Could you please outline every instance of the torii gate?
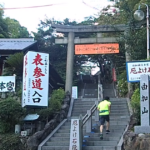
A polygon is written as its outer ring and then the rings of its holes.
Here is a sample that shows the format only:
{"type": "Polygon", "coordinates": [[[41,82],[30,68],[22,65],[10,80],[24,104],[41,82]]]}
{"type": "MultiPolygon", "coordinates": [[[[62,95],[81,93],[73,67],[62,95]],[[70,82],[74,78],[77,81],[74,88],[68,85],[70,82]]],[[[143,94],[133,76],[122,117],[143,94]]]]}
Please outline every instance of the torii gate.
{"type": "MultiPolygon", "coordinates": [[[[85,25],[73,26],[61,25],[53,24],[52,27],[57,29],[55,30],[60,33],[68,33],[68,38],[64,37],[63,39],[55,39],[55,44],[68,44],[67,55],[66,75],[65,91],[67,92],[68,90],[71,94],[72,92],[73,73],[74,51],[74,44],[86,44],[95,43],[93,44],[100,43],[116,43],[117,41],[116,37],[101,37],[99,33],[119,32],[123,32],[126,31],[127,27],[127,25],[123,24],[117,25],[111,26],[113,25],[85,25]],[[75,33],[86,33],[84,32],[91,33],[97,33],[97,37],[93,38],[77,38],[75,37],[75,33]]],[[[127,52],[126,55],[126,61],[129,61],[130,59],[130,58],[127,52]]],[[[128,90],[130,91],[130,86],[128,86],[128,90]]]]}

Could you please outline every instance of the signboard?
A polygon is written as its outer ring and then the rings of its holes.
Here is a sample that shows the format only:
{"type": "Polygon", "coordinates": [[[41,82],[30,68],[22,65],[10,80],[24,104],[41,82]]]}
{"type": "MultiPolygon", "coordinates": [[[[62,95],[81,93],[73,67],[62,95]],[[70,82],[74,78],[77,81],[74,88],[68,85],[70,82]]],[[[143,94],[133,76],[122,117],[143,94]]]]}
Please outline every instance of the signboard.
{"type": "Polygon", "coordinates": [[[117,43],[109,43],[107,44],[89,44],[79,45],[75,45],[75,53],[76,55],[91,54],[108,54],[119,53],[119,44],[117,43]]]}
{"type": "Polygon", "coordinates": [[[140,86],[140,98],[141,110],[140,108],[141,112],[141,126],[149,126],[150,124],[150,117],[149,119],[150,114],[149,112],[150,108],[148,107],[150,107],[149,103],[150,105],[149,100],[149,76],[147,75],[141,75],[140,86]]]}
{"type": "Polygon", "coordinates": [[[134,61],[136,62],[132,61],[134,62],[126,62],[127,77],[127,81],[130,82],[140,82],[140,76],[144,74],[149,75],[150,77],[150,61],[134,61]]]}
{"type": "Polygon", "coordinates": [[[48,94],[49,76],[49,54],[29,51],[24,57],[23,76],[23,83],[22,102],[22,107],[29,106],[48,106],[48,94]]]}
{"type": "Polygon", "coordinates": [[[0,92],[14,92],[15,90],[15,76],[0,76],[0,92]]]}
{"type": "Polygon", "coordinates": [[[72,89],[72,98],[77,99],[78,97],[78,90],[77,86],[73,86],[72,89]]]}
{"type": "Polygon", "coordinates": [[[71,123],[70,138],[70,145],[69,150],[80,150],[80,144],[79,129],[79,119],[71,119],[71,123]]]}

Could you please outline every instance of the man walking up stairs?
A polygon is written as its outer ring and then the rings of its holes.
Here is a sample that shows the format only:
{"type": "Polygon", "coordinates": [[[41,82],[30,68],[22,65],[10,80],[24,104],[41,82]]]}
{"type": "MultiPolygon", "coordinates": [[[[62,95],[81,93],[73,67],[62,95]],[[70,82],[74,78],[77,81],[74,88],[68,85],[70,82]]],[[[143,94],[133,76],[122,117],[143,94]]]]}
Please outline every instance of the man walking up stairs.
{"type": "Polygon", "coordinates": [[[106,96],[103,101],[100,102],[97,108],[97,109],[99,112],[100,127],[100,138],[102,141],[103,137],[103,127],[106,120],[106,133],[107,135],[110,131],[109,130],[109,124],[110,126],[109,119],[111,105],[111,101],[110,103],[109,98],[110,97],[106,96]]]}

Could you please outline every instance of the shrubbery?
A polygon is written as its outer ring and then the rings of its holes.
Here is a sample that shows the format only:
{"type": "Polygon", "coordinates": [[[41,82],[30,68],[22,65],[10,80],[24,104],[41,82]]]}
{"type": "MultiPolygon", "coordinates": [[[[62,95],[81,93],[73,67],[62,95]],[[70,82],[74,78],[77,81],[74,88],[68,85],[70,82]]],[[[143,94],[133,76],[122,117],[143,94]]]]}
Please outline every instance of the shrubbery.
{"type": "Polygon", "coordinates": [[[3,134],[1,138],[3,139],[0,141],[0,150],[25,150],[25,148],[23,144],[22,144],[19,136],[14,134],[5,134],[4,136],[3,134]]]}
{"type": "Polygon", "coordinates": [[[61,105],[63,100],[65,96],[65,92],[64,90],[60,88],[61,89],[58,89],[53,91],[50,100],[49,98],[49,103],[47,108],[38,110],[37,113],[38,114],[40,115],[40,119],[43,120],[49,120],[53,117],[54,113],[58,112],[61,108],[61,105]]]}
{"type": "Polygon", "coordinates": [[[140,124],[140,90],[138,87],[134,92],[131,98],[131,105],[133,112],[133,114],[137,120],[138,124],[140,124]]]}
{"type": "Polygon", "coordinates": [[[121,73],[118,78],[118,93],[120,97],[125,97],[127,95],[128,91],[128,87],[127,78],[126,71],[125,71],[121,73]]]}
{"type": "Polygon", "coordinates": [[[20,103],[15,100],[11,97],[8,97],[7,99],[0,101],[0,133],[7,133],[14,129],[15,124],[19,122],[20,117],[23,116],[24,112],[23,108],[22,108],[20,103]]]}

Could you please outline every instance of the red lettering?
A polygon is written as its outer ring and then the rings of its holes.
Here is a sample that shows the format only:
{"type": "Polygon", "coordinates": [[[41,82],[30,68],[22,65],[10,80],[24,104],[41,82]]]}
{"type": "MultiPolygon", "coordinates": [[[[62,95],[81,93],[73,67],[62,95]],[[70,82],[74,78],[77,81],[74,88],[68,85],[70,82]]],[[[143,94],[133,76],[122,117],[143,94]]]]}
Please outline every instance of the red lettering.
{"type": "Polygon", "coordinates": [[[147,72],[150,72],[150,67],[149,67],[147,72]]]}
{"type": "Polygon", "coordinates": [[[25,68],[25,79],[27,75],[27,68],[25,68]]]}
{"type": "Polygon", "coordinates": [[[136,69],[135,68],[131,68],[131,70],[130,74],[133,73],[133,74],[137,74],[136,69]]]}
{"type": "Polygon", "coordinates": [[[41,68],[36,67],[34,70],[34,75],[32,75],[36,77],[34,78],[38,78],[42,76],[45,76],[42,72],[41,68]]]}
{"type": "Polygon", "coordinates": [[[31,88],[35,88],[41,90],[44,88],[41,88],[41,82],[42,82],[40,78],[39,79],[35,79],[35,82],[33,79],[32,82],[33,87],[31,88]]]}
{"type": "Polygon", "coordinates": [[[35,58],[32,64],[35,64],[36,66],[40,64],[41,65],[45,65],[41,62],[42,60],[41,55],[37,54],[37,56],[35,56],[35,58]]]}
{"type": "Polygon", "coordinates": [[[28,63],[27,62],[27,54],[25,57],[25,67],[28,63]]]}

